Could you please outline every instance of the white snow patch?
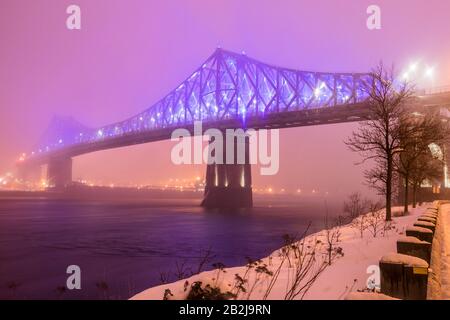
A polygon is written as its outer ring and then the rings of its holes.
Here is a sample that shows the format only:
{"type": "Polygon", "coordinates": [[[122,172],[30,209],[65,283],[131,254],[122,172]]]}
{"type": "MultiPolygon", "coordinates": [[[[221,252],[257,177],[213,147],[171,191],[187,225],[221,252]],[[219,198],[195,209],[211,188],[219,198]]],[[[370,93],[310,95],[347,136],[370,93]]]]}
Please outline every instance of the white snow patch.
{"type": "Polygon", "coordinates": [[[386,255],[385,255],[381,258],[380,262],[387,263],[400,264],[404,264],[409,266],[418,267],[423,267],[428,268],[428,264],[425,260],[415,257],[408,255],[396,253],[390,253],[386,255]]]}
{"type": "Polygon", "coordinates": [[[422,227],[416,226],[411,226],[413,227],[408,227],[407,226],[406,231],[411,231],[425,233],[433,233],[430,229],[422,227]]]}
{"type": "Polygon", "coordinates": [[[345,300],[399,300],[399,299],[389,296],[380,293],[364,292],[352,292],[345,297],[345,300]]]}
{"type": "Polygon", "coordinates": [[[417,244],[430,244],[429,242],[425,241],[423,241],[415,237],[409,236],[405,236],[403,237],[399,237],[397,241],[398,242],[416,243],[417,244]]]}
{"type": "Polygon", "coordinates": [[[416,221],[418,222],[414,223],[414,226],[418,226],[421,227],[419,226],[430,227],[435,227],[435,224],[431,222],[421,221],[416,221]]]}

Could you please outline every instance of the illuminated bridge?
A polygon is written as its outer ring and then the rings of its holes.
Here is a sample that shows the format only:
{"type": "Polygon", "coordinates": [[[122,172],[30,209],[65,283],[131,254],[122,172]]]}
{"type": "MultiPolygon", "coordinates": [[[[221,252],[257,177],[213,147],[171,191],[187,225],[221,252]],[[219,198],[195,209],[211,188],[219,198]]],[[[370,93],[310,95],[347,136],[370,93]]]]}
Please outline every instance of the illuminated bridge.
{"type": "MultiPolygon", "coordinates": [[[[231,128],[282,128],[357,121],[364,119],[368,114],[364,87],[371,84],[372,79],[369,73],[331,73],[299,71],[265,64],[242,54],[238,54],[218,48],[206,61],[175,89],[160,100],[142,112],[126,120],[96,128],[87,128],[71,118],[55,118],[46,132],[38,148],[27,155],[20,164],[22,168],[39,165],[48,164],[48,178],[50,185],[60,188],[69,185],[72,179],[72,158],[86,153],[161,140],[170,139],[172,131],[181,127],[193,132],[194,121],[202,121],[203,129],[212,128],[224,129],[231,128]]],[[[220,206],[220,203],[234,203],[238,206],[251,206],[251,182],[250,165],[218,165],[208,165],[206,180],[205,199],[204,203],[208,206],[220,206]]],[[[448,107],[450,103],[450,93],[422,95],[419,99],[419,105],[426,106],[448,107]]]]}

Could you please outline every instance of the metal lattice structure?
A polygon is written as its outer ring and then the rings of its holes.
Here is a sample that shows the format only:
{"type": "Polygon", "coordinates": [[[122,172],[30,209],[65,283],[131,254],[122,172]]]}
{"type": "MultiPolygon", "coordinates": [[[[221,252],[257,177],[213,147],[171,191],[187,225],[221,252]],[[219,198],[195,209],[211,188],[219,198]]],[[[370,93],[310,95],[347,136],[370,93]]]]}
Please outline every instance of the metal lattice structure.
{"type": "Polygon", "coordinates": [[[44,154],[72,146],[95,143],[115,138],[170,128],[181,128],[192,124],[196,121],[209,122],[217,122],[229,120],[239,121],[244,128],[249,120],[262,119],[278,114],[309,110],[328,109],[340,106],[359,104],[368,98],[363,89],[371,79],[369,74],[307,72],[272,66],[258,61],[244,55],[218,49],[202,65],[174,90],[159,101],[141,113],[124,121],[94,129],[83,129],[76,133],[69,128],[60,130],[59,136],[47,137],[37,152],[44,154]]]}

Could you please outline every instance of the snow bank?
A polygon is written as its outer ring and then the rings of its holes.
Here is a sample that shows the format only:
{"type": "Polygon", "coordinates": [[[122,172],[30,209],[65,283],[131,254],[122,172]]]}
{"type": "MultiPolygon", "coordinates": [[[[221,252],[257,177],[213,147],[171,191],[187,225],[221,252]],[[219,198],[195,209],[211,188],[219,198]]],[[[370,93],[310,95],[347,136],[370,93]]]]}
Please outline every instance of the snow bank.
{"type": "MultiPolygon", "coordinates": [[[[388,252],[396,251],[396,241],[405,235],[406,229],[414,223],[418,216],[424,213],[429,204],[416,208],[411,208],[409,215],[394,217],[392,223],[386,223],[382,220],[373,222],[363,231],[362,238],[358,226],[358,220],[339,228],[339,240],[337,244],[343,254],[323,271],[313,283],[310,289],[304,295],[296,296],[295,299],[312,299],[316,300],[329,299],[334,300],[348,298],[349,293],[366,290],[368,281],[373,278],[377,271],[380,258],[388,252]]],[[[186,281],[190,284],[196,281],[201,281],[205,283],[215,283],[223,290],[230,290],[236,285],[235,278],[236,273],[242,277],[248,269],[245,265],[240,267],[227,268],[222,271],[218,270],[207,271],[184,280],[151,288],[135,295],[130,299],[163,299],[165,291],[169,289],[172,294],[169,299],[185,299],[187,294],[186,281]]],[[[292,282],[294,268],[287,263],[281,264],[279,256],[281,248],[260,261],[260,265],[264,265],[271,271],[275,273],[279,267],[279,276],[270,293],[266,299],[284,299],[286,294],[288,285],[292,282]]],[[[254,286],[250,299],[263,299],[271,278],[256,272],[253,268],[249,273],[247,285],[250,289],[254,286]]],[[[299,242],[311,246],[318,242],[324,244],[327,231],[323,231],[310,235],[299,242]]],[[[428,229],[414,227],[417,231],[426,232],[432,232],[428,229]]],[[[354,294],[349,298],[366,297],[370,296],[354,294]]],[[[410,262],[414,264],[424,265],[414,258],[410,262]]],[[[237,299],[247,299],[246,295],[241,293],[237,299]]],[[[372,219],[370,214],[363,216],[366,221],[372,219]]],[[[400,211],[401,207],[395,207],[393,211],[400,211]]]]}
{"type": "Polygon", "coordinates": [[[436,223],[437,219],[437,217],[434,217],[422,215],[423,216],[418,217],[418,220],[423,221],[427,221],[432,223],[436,223]]]}
{"type": "Polygon", "coordinates": [[[425,212],[422,216],[437,217],[438,215],[438,213],[436,212],[430,212],[429,211],[425,212]]]}
{"type": "Polygon", "coordinates": [[[418,222],[414,223],[414,226],[425,227],[435,227],[435,224],[431,222],[423,221],[416,221],[418,222]]]}
{"type": "Polygon", "coordinates": [[[415,257],[408,255],[396,253],[390,253],[388,254],[383,256],[380,261],[381,262],[385,263],[402,264],[415,267],[419,267],[428,268],[428,264],[425,260],[415,257]]]}
{"type": "Polygon", "coordinates": [[[433,233],[430,229],[422,227],[416,226],[411,226],[413,227],[408,227],[407,226],[406,231],[411,231],[424,233],[428,233],[432,234],[433,233]]]}
{"type": "Polygon", "coordinates": [[[345,300],[400,300],[380,293],[364,292],[352,292],[345,297],[345,300]]]}
{"type": "Polygon", "coordinates": [[[416,243],[417,244],[430,244],[429,242],[425,241],[423,241],[415,237],[409,236],[405,236],[403,237],[399,237],[397,241],[398,242],[416,243]]]}
{"type": "Polygon", "coordinates": [[[429,282],[428,296],[432,299],[443,299],[450,300],[450,204],[443,203],[439,211],[439,216],[436,228],[436,232],[434,238],[431,262],[432,270],[431,278],[429,282]]]}

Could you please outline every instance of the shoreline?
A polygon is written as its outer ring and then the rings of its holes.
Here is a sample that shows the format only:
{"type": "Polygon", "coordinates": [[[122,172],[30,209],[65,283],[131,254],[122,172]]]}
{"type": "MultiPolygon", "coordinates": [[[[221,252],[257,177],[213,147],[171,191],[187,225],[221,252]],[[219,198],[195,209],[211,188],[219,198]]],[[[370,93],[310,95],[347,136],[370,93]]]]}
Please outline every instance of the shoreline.
{"type": "MultiPolygon", "coordinates": [[[[404,235],[406,227],[414,221],[416,217],[426,210],[428,203],[424,203],[411,211],[408,216],[398,216],[403,207],[393,207],[393,222],[389,229],[384,234],[378,233],[375,237],[366,229],[361,238],[359,232],[352,223],[337,227],[339,231],[339,239],[334,246],[341,249],[343,255],[338,257],[314,279],[310,287],[306,290],[291,298],[310,300],[336,300],[343,299],[351,292],[356,292],[367,289],[367,281],[373,278],[373,273],[377,266],[380,258],[387,253],[396,251],[396,239],[404,235]]],[[[246,299],[270,299],[281,300],[286,298],[286,292],[293,278],[295,266],[283,264],[280,258],[280,248],[268,256],[260,260],[259,267],[265,266],[269,271],[274,273],[279,269],[279,273],[271,291],[267,294],[267,288],[271,280],[271,276],[249,270],[247,266],[243,266],[205,271],[185,279],[149,288],[131,297],[130,300],[160,300],[166,298],[170,300],[183,300],[187,298],[191,285],[199,281],[204,285],[214,286],[225,292],[236,287],[236,274],[242,276],[247,273],[247,287],[252,288],[251,295],[239,292],[237,300],[246,299]]],[[[327,230],[322,230],[307,236],[295,243],[312,245],[318,241],[324,243],[327,236],[327,230]]],[[[303,279],[304,282],[311,279],[303,279]]]]}

